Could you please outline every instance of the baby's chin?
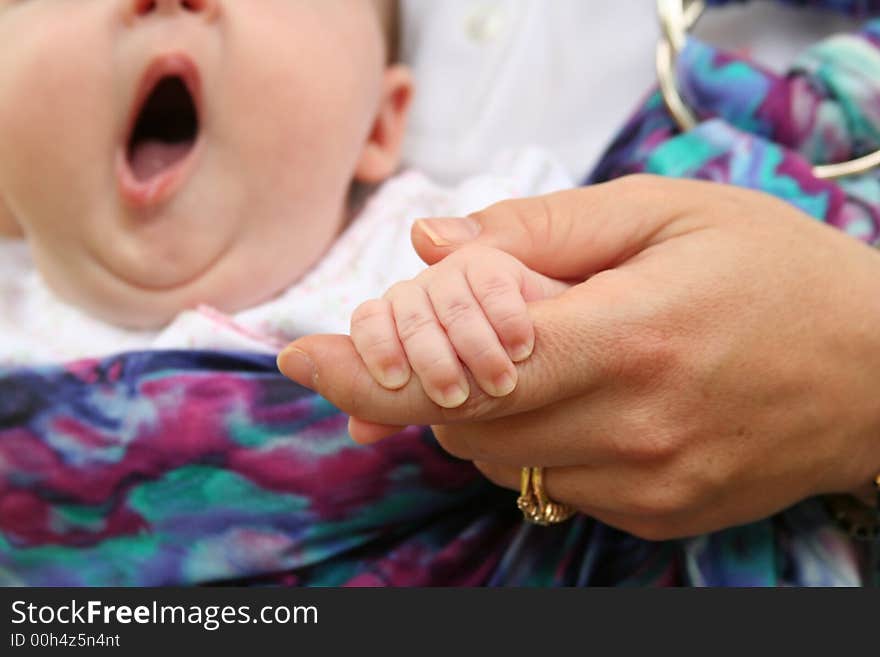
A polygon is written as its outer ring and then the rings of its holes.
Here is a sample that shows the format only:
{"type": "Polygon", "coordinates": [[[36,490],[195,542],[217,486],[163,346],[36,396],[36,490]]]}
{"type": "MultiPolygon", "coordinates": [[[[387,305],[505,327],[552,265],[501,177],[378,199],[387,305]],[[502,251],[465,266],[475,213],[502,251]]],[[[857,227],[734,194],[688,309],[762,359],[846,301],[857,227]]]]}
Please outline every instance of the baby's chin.
{"type": "Polygon", "coordinates": [[[333,243],[339,222],[310,222],[302,231],[294,220],[267,226],[266,221],[250,230],[185,231],[176,226],[178,237],[174,240],[164,239],[162,224],[155,231],[162,239],[147,240],[124,231],[110,230],[108,238],[101,242],[94,240],[66,245],[66,253],[62,253],[56,241],[32,240],[35,263],[43,278],[58,297],[96,319],[118,327],[134,330],[158,330],[173,322],[181,313],[207,306],[229,315],[250,309],[272,300],[303,277],[333,243]]]}

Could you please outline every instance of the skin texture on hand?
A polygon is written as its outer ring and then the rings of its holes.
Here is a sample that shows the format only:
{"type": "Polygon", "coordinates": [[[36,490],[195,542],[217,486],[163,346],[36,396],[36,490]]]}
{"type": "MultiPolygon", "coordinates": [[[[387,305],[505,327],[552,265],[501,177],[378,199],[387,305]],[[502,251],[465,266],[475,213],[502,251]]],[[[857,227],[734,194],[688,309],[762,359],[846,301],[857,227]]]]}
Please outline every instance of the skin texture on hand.
{"type": "Polygon", "coordinates": [[[529,304],[536,337],[533,357],[517,365],[520,383],[510,396],[496,400],[475,390],[468,402],[456,409],[437,408],[414,380],[396,392],[375,384],[347,336],[313,336],[297,341],[278,358],[282,371],[367,423],[352,427],[360,440],[380,439],[393,425],[431,424],[446,451],[473,462],[494,482],[516,490],[522,466],[543,466],[549,495],[611,525],[652,540],[694,535],[760,519],[815,494],[860,491],[880,470],[880,398],[875,392],[880,363],[880,254],[767,195],[714,184],[636,176],[597,186],[539,198],[503,202],[465,220],[420,222],[412,240],[428,264],[439,261],[467,241],[507,251],[530,268],[550,277],[581,282],[557,297],[529,304]]]}

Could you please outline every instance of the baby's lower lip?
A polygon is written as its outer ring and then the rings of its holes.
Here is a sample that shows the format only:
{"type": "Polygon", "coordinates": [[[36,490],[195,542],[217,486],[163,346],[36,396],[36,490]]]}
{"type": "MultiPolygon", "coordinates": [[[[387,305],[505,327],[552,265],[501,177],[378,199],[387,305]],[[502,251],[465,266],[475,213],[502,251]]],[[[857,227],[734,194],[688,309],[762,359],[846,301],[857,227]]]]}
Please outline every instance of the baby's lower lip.
{"type": "Polygon", "coordinates": [[[126,149],[120,149],[117,156],[116,169],[120,192],[128,204],[136,208],[142,209],[160,205],[169,199],[185,181],[193,170],[201,145],[201,138],[198,138],[194,144],[188,148],[186,155],[171,166],[164,169],[145,179],[140,179],[132,169],[126,149]]]}

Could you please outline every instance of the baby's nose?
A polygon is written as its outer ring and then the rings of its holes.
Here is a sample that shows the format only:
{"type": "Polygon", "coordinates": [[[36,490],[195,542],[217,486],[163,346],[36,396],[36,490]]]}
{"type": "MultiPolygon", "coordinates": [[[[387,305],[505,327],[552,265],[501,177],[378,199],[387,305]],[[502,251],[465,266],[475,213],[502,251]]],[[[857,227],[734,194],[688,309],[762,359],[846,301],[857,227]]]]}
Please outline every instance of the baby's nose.
{"type": "Polygon", "coordinates": [[[212,13],[215,8],[216,0],[132,0],[133,12],[134,16],[145,16],[153,13],[162,14],[171,14],[178,12],[204,13],[208,14],[212,13]]]}

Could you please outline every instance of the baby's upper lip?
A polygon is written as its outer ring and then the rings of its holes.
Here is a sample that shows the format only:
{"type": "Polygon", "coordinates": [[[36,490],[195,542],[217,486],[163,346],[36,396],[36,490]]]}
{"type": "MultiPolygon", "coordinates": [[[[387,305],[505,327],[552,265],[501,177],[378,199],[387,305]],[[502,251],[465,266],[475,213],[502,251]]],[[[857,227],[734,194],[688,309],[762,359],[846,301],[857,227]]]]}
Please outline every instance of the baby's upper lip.
{"type": "Polygon", "coordinates": [[[203,113],[202,83],[199,70],[192,58],[183,53],[175,52],[157,56],[150,61],[142,74],[134,95],[123,141],[116,156],[121,191],[124,197],[131,205],[142,208],[157,205],[167,200],[184,181],[191,169],[193,157],[200,142],[199,135],[202,130],[197,130],[196,141],[191,150],[184,159],[147,180],[138,180],[131,167],[129,150],[141,115],[152,94],[163,80],[174,78],[181,81],[188,91],[195,109],[197,123],[201,126],[203,113]]]}

